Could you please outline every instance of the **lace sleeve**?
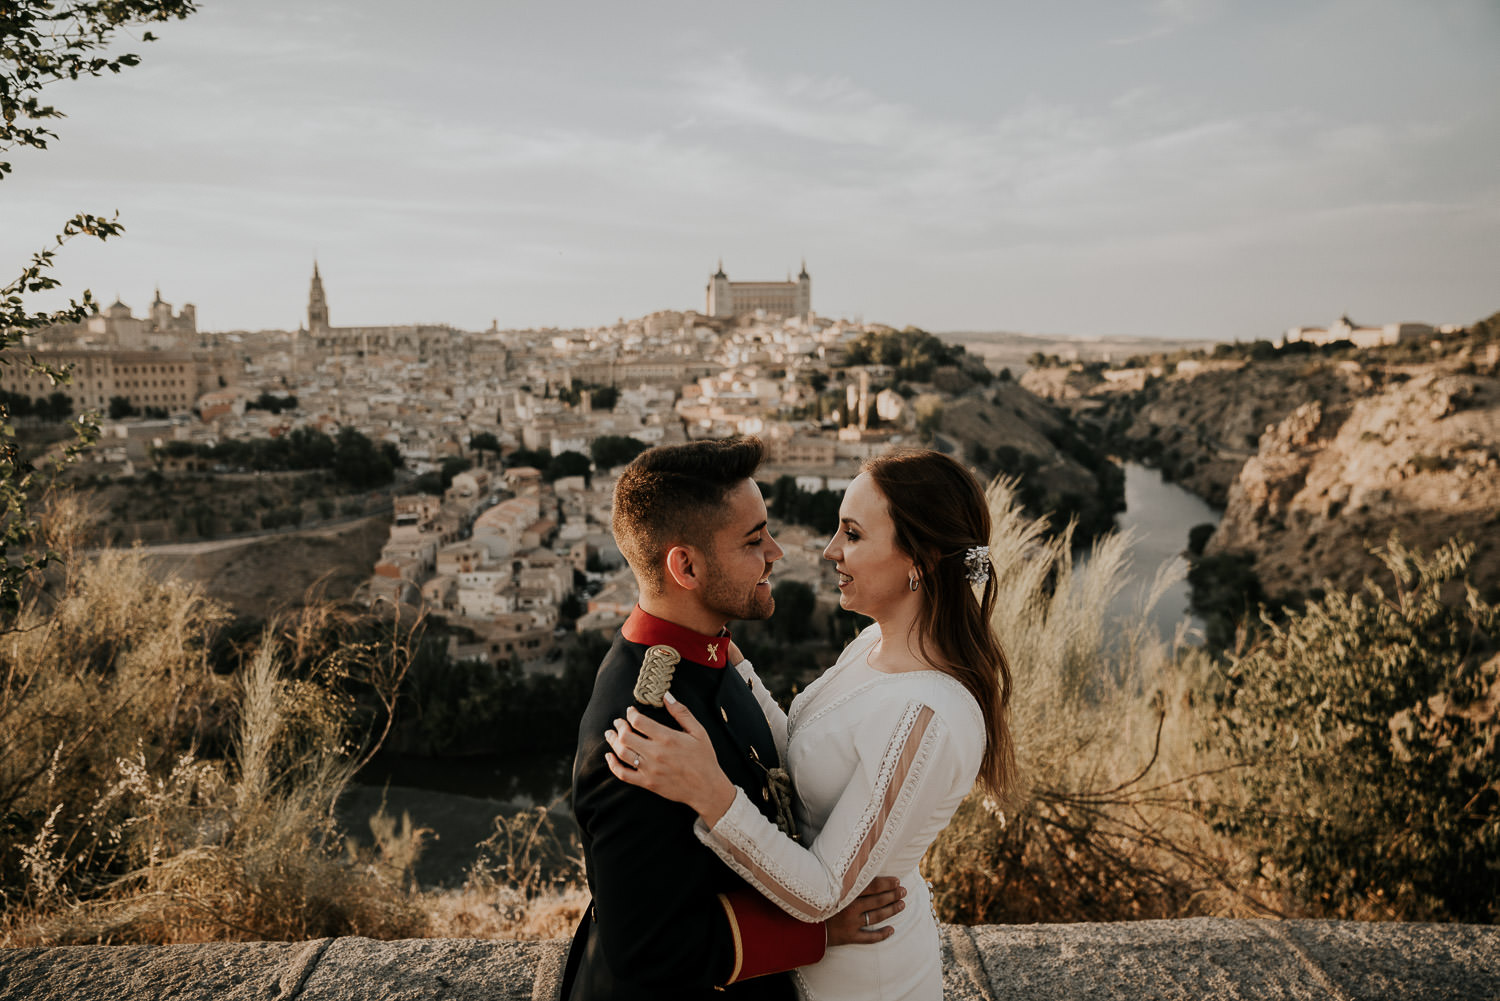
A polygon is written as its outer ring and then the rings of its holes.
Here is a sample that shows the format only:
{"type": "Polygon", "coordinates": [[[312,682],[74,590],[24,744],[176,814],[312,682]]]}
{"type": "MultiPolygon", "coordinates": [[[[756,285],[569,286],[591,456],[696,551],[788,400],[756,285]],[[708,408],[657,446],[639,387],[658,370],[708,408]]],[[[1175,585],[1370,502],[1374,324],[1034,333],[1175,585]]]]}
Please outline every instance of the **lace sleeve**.
{"type": "Polygon", "coordinates": [[[815,842],[805,847],[786,837],[753,806],[743,791],[738,791],[733,806],[711,830],[700,819],[694,828],[700,840],[770,900],[792,916],[805,921],[820,921],[843,909],[877,874],[894,847],[904,846],[907,838],[929,826],[928,822],[953,799],[954,787],[965,783],[962,765],[941,719],[931,707],[915,700],[887,706],[848,730],[861,762],[815,842]]]}
{"type": "Polygon", "coordinates": [[[744,658],[734,668],[748,685],[767,720],[773,735],[780,760],[785,761],[788,737],[788,723],[786,713],[776,701],[759,677],[750,661],[744,658]]]}

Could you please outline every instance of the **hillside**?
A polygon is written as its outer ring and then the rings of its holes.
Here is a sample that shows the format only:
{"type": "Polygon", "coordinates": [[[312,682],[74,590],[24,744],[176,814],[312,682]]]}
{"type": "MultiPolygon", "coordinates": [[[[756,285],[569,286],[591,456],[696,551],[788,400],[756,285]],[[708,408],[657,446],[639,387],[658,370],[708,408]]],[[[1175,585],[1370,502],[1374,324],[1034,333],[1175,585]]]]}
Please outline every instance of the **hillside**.
{"type": "Polygon", "coordinates": [[[1100,429],[1119,452],[1146,461],[1226,512],[1206,551],[1247,555],[1265,593],[1274,598],[1312,591],[1328,582],[1356,588],[1366,575],[1384,573],[1370,551],[1396,532],[1405,545],[1428,551],[1457,535],[1477,546],[1470,577],[1480,588],[1500,588],[1500,344],[1484,336],[1461,334],[1435,344],[1293,353],[1269,350],[1269,345],[1189,359],[1156,359],[1154,367],[1124,371],[1084,365],[1028,371],[1022,383],[1100,429]]]}
{"type": "Polygon", "coordinates": [[[241,616],[257,620],[299,605],[310,588],[318,587],[329,598],[345,598],[367,580],[389,533],[389,515],[379,515],[307,530],[250,538],[144,547],[148,567],[163,578],[171,576],[200,585],[205,593],[241,616]]]}
{"type": "Polygon", "coordinates": [[[1247,461],[1231,486],[1224,518],[1207,547],[1207,553],[1242,552],[1254,554],[1254,567],[1268,595],[1320,586],[1324,578],[1348,589],[1380,569],[1368,550],[1396,533],[1404,544],[1428,551],[1457,535],[1476,545],[1470,579],[1483,590],[1500,590],[1500,377],[1427,370],[1385,384],[1356,399],[1306,402],[1261,437],[1256,455],[1247,461]]]}
{"type": "Polygon", "coordinates": [[[1123,508],[1123,471],[1109,459],[1098,438],[1079,426],[1068,411],[1008,379],[999,379],[990,386],[920,404],[931,407],[931,428],[940,439],[938,447],[950,446],[985,479],[999,475],[1019,477],[1017,492],[1029,512],[1049,515],[1057,528],[1076,517],[1082,539],[1111,529],[1115,512],[1123,508]]]}
{"type": "Polygon", "coordinates": [[[1099,368],[1041,369],[1026,373],[1021,384],[1105,428],[1119,449],[1156,467],[1216,507],[1227,504],[1229,490],[1244,463],[1256,453],[1261,435],[1300,406],[1313,401],[1341,404],[1375,389],[1373,374],[1357,363],[1297,357],[1251,362],[1241,360],[1186,366],[1161,378],[1108,379],[1099,368]]]}

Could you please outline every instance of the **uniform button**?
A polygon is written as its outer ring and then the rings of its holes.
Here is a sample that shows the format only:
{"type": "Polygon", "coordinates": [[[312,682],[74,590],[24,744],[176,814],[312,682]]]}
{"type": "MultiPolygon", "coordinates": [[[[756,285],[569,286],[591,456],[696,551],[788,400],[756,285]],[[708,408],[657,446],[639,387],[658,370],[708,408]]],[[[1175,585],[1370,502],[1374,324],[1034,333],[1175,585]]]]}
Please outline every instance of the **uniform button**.
{"type": "Polygon", "coordinates": [[[755,747],[751,745],[750,750],[751,758],[759,763],[759,756],[757,751],[755,747]]]}
{"type": "Polygon", "coordinates": [[[762,792],[763,801],[769,801],[770,797],[769,788],[764,786],[762,792]]]}
{"type": "Polygon", "coordinates": [[[727,710],[723,707],[721,707],[721,716],[724,722],[728,724],[727,710]]]}

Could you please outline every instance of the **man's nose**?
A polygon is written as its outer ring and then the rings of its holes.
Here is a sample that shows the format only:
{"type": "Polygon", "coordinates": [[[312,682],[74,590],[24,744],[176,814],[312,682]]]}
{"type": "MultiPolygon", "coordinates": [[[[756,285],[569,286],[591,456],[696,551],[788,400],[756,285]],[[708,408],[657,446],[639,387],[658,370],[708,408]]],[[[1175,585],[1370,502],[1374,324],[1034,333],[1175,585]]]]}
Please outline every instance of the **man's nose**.
{"type": "Polygon", "coordinates": [[[772,536],[768,535],[769,549],[768,562],[774,562],[780,559],[784,555],[784,551],[772,536]]]}

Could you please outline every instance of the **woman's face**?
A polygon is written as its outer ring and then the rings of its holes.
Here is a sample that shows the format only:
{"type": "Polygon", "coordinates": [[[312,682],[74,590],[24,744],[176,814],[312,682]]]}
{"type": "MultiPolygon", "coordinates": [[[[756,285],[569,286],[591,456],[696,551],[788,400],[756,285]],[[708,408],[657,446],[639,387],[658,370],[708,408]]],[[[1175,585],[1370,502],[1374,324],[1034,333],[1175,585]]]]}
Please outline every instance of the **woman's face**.
{"type": "Polygon", "coordinates": [[[834,562],[838,575],[841,607],[881,621],[905,603],[916,602],[919,596],[908,587],[914,564],[896,545],[894,524],[885,498],[868,473],[861,473],[850,485],[840,505],[838,530],[825,548],[823,557],[834,562]]]}

